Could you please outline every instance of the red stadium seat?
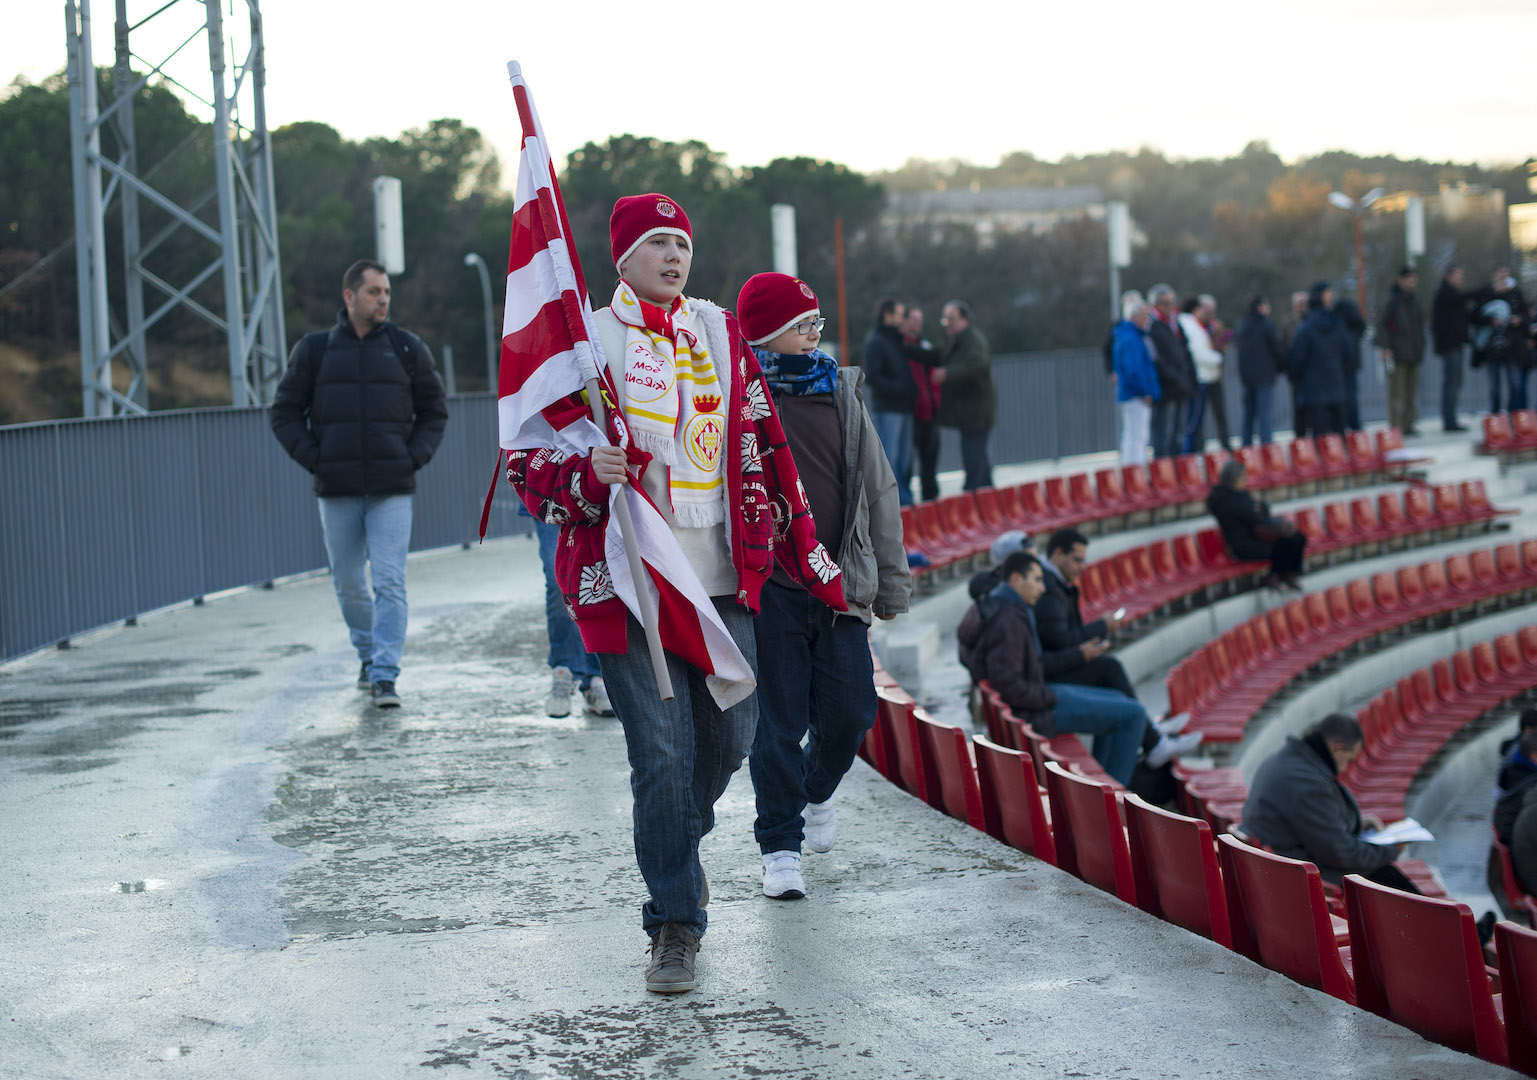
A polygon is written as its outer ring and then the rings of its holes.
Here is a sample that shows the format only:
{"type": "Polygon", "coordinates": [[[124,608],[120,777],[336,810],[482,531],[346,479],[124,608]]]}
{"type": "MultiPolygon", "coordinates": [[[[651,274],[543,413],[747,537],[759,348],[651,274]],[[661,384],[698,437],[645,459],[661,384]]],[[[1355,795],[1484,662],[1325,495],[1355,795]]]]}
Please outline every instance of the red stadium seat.
{"type": "Polygon", "coordinates": [[[1494,943],[1498,959],[1502,1005],[1509,1065],[1529,1075],[1537,1075],[1537,933],[1510,922],[1500,922],[1495,925],[1494,943]]]}
{"type": "Polygon", "coordinates": [[[1289,859],[1245,844],[1231,835],[1219,835],[1216,840],[1235,952],[1305,985],[1318,989],[1346,1002],[1355,1003],[1354,985],[1339,949],[1320,874],[1312,863],[1289,859]]]}
{"type": "Polygon", "coordinates": [[[1324,470],[1319,460],[1315,443],[1312,438],[1304,436],[1293,440],[1289,447],[1292,464],[1291,474],[1298,483],[1306,484],[1313,483],[1323,478],[1324,470]]]}
{"type": "Polygon", "coordinates": [[[1033,762],[1027,753],[1001,746],[983,736],[973,736],[984,830],[997,839],[1055,865],[1056,855],[1049,819],[1033,762]]]}
{"type": "Polygon", "coordinates": [[[1485,415],[1482,419],[1483,442],[1476,448],[1478,453],[1497,455],[1515,453],[1521,448],[1508,416],[1502,413],[1485,415]]]}
{"type": "Polygon", "coordinates": [[[918,708],[914,712],[923,772],[927,779],[927,802],[936,808],[979,829],[984,827],[975,765],[971,757],[970,742],[963,729],[936,722],[924,709],[918,708]]]}
{"type": "Polygon", "coordinates": [[[1136,904],[1136,898],[1125,831],[1118,811],[1115,789],[1109,785],[1070,773],[1057,762],[1046,762],[1047,787],[1059,867],[1095,886],[1119,896],[1125,903],[1136,904]]]}
{"type": "Polygon", "coordinates": [[[1524,450],[1537,448],[1537,413],[1530,409],[1514,410],[1510,415],[1511,427],[1518,449],[1524,450]]]}
{"type": "Polygon", "coordinates": [[[1504,1031],[1496,1011],[1472,914],[1467,905],[1400,892],[1353,874],[1345,877],[1344,888],[1358,1006],[1410,1028],[1427,1038],[1500,1065],[1508,1060],[1504,1031]]]}
{"type": "Polygon", "coordinates": [[[1133,793],[1125,797],[1126,828],[1137,903],[1146,912],[1231,948],[1232,942],[1224,893],[1209,823],[1169,812],[1146,803],[1133,793]]]}
{"type": "Polygon", "coordinates": [[[877,724],[882,725],[881,738],[887,750],[888,778],[910,793],[927,802],[928,787],[918,746],[918,737],[915,715],[916,703],[904,693],[877,689],[877,724]]]}

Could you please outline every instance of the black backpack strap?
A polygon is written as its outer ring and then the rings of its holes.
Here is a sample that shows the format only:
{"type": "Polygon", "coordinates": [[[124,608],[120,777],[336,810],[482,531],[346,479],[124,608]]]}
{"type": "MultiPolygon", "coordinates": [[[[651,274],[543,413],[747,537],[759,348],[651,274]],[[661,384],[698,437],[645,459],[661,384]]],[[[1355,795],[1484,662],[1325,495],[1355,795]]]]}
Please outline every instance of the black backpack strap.
{"type": "Polygon", "coordinates": [[[387,335],[397,356],[401,361],[410,380],[414,383],[416,372],[416,351],[412,342],[412,336],[391,322],[386,322],[384,326],[387,335]]]}

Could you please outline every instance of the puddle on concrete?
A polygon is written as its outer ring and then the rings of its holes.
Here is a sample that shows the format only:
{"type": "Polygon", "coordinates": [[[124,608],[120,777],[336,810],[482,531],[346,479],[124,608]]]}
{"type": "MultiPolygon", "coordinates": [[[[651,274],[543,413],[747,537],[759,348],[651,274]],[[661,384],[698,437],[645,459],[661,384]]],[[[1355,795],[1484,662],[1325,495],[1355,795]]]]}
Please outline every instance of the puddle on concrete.
{"type": "Polygon", "coordinates": [[[472,657],[483,662],[535,658],[542,664],[548,647],[543,606],[527,605],[512,607],[502,604],[473,604],[455,609],[452,618],[438,618],[410,640],[410,655],[424,659],[453,661],[472,657]]]}
{"type": "Polygon", "coordinates": [[[257,669],[236,667],[209,671],[203,674],[208,678],[221,678],[243,680],[258,677],[261,673],[257,669]]]}
{"type": "Polygon", "coordinates": [[[100,664],[79,670],[62,671],[49,677],[48,682],[55,685],[86,685],[113,682],[134,682],[158,678],[186,665],[189,661],[170,658],[159,658],[151,660],[100,664]]]}
{"type": "Polygon", "coordinates": [[[536,1075],[584,1080],[590,1078],[666,1074],[697,1062],[722,1075],[808,1075],[803,1063],[808,1051],[824,1055],[824,1075],[838,1076],[837,1058],[856,1055],[853,1045],[824,1041],[819,1020],[793,1014],[777,1005],[698,999],[673,1003],[648,999],[646,1008],[603,1007],[571,1013],[549,1012],[525,1016],[494,1016],[450,1042],[428,1050],[420,1065],[431,1068],[489,1066],[495,1075],[524,1078],[536,1075]]]}
{"type": "Polygon", "coordinates": [[[90,771],[115,765],[119,762],[120,758],[61,758],[39,765],[19,770],[24,774],[33,775],[64,775],[90,771]]]}

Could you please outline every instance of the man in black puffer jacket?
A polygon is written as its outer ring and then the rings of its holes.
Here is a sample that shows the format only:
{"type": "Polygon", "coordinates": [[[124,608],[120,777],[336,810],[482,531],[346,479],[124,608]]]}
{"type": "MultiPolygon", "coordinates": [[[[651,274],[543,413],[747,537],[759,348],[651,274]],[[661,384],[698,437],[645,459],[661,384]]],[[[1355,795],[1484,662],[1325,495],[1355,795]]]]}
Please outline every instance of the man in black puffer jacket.
{"type": "Polygon", "coordinates": [[[382,264],[360,259],[343,275],[343,308],[334,327],[302,337],[294,349],[270,410],[271,429],[290,456],[313,474],[334,588],[361,664],[358,687],[370,690],[374,706],[391,708],[401,703],[395,688],[407,622],[405,568],[411,528],[416,471],[428,463],[441,441],[447,419],[444,392],[428,349],[420,339],[389,322],[390,282],[382,264]]]}

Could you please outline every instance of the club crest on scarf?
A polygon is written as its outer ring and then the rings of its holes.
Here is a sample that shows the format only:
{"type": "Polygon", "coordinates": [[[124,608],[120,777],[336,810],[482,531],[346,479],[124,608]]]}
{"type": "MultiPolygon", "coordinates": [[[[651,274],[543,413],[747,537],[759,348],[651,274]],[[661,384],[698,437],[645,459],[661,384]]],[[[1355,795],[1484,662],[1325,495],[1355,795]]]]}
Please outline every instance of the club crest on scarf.
{"type": "Polygon", "coordinates": [[[685,449],[689,457],[700,470],[707,472],[715,471],[719,461],[725,435],[725,425],[723,417],[718,410],[721,402],[719,395],[704,394],[693,397],[696,414],[689,422],[684,434],[685,449]]]}

